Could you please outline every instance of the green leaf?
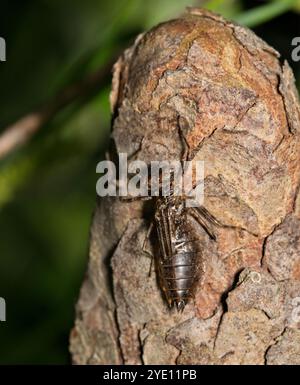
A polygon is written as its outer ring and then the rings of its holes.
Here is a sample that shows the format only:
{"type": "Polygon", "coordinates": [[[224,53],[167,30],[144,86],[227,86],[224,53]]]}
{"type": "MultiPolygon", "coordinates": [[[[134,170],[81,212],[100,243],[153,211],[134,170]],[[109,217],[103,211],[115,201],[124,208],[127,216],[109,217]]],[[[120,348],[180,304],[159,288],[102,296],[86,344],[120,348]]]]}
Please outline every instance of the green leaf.
{"type": "Polygon", "coordinates": [[[286,12],[290,10],[297,4],[298,0],[274,0],[268,4],[246,11],[235,17],[234,16],[234,20],[238,23],[252,28],[269,21],[276,17],[277,17],[286,12]]]}

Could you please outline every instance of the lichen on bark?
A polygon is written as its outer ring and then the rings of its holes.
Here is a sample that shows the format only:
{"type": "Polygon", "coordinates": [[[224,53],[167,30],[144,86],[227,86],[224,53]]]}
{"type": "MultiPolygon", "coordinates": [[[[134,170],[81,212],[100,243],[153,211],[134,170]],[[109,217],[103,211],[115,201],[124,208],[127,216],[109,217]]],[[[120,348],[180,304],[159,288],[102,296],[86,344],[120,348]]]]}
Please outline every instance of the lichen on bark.
{"type": "Polygon", "coordinates": [[[122,55],[114,67],[111,97],[113,118],[112,139],[117,152],[124,152],[148,163],[153,160],[179,160],[182,148],[176,124],[179,115],[186,122],[184,134],[194,158],[205,162],[205,206],[222,224],[217,233],[217,242],[212,242],[199,227],[199,237],[203,245],[203,272],[196,291],[195,301],[188,304],[182,314],[168,309],[163,299],[154,274],[148,276],[150,260],[141,250],[151,216],[151,207],[142,202],[124,203],[115,198],[105,198],[98,202],[91,229],[90,260],[77,305],[75,325],[72,331],[70,348],[74,363],[122,364],[300,364],[300,203],[299,193],[300,161],[300,108],[292,72],[287,62],[281,63],[277,52],[248,29],[234,24],[208,11],[191,8],[181,18],[164,23],[137,38],[135,44],[122,55]]]}

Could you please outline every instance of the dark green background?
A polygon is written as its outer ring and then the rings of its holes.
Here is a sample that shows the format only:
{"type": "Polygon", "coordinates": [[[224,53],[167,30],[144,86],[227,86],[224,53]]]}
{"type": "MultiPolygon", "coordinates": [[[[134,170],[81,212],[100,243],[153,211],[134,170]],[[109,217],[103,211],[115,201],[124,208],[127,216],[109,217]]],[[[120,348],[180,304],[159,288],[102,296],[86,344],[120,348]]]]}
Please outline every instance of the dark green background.
{"type": "MultiPolygon", "coordinates": [[[[68,336],[74,318],[74,308],[87,261],[89,226],[95,201],[96,163],[101,160],[109,138],[110,120],[108,96],[111,81],[109,71],[95,91],[90,93],[87,98],[79,98],[61,110],[23,147],[15,151],[0,163],[0,296],[5,298],[7,303],[7,322],[0,322],[0,363],[69,363],[68,336]]],[[[200,1],[160,0],[149,1],[137,0],[18,0],[0,2],[0,36],[7,40],[7,61],[0,64],[0,131],[23,115],[47,103],[61,90],[107,64],[125,47],[131,44],[135,35],[159,22],[173,17],[181,13],[185,6],[206,3],[200,1]]],[[[279,7],[274,13],[272,8],[249,15],[249,10],[276,2],[252,1],[215,0],[206,2],[208,7],[253,27],[255,32],[280,51],[293,67],[298,78],[300,77],[300,64],[291,62],[291,41],[294,36],[300,36],[300,1],[288,1],[291,11],[282,13],[279,7]]],[[[286,1],[277,0],[277,4],[286,1]]]]}

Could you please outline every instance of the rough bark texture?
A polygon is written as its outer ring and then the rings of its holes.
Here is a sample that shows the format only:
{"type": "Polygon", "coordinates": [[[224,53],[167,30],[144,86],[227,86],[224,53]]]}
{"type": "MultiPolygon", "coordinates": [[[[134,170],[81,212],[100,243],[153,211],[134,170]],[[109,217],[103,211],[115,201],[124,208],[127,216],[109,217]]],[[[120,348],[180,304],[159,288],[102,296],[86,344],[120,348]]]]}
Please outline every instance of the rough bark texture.
{"type": "Polygon", "coordinates": [[[106,198],[98,202],[91,230],[90,261],[77,306],[77,317],[71,335],[71,351],[74,363],[117,364],[300,364],[300,196],[298,192],[300,171],[300,110],[293,75],[287,63],[281,64],[278,53],[249,30],[226,21],[216,15],[200,9],[191,9],[182,18],[162,24],[137,39],[133,47],[126,51],[115,65],[111,101],[114,116],[112,136],[118,152],[136,153],[141,160],[181,159],[182,146],[176,125],[177,115],[185,121],[185,136],[196,159],[205,161],[205,207],[224,225],[217,232],[217,242],[212,241],[199,228],[199,237],[203,243],[203,274],[198,286],[194,303],[190,302],[182,313],[168,309],[158,286],[155,273],[148,277],[150,259],[141,251],[151,214],[151,204],[140,202],[124,203],[115,198],[106,198]]]}

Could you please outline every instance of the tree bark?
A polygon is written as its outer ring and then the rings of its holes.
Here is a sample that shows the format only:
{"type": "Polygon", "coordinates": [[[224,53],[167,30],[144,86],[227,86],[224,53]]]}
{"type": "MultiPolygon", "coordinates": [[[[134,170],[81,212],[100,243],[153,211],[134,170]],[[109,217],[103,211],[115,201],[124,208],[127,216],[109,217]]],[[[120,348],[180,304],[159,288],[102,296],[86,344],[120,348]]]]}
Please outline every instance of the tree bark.
{"type": "Polygon", "coordinates": [[[300,364],[300,196],[299,192],[300,162],[300,109],[292,72],[287,62],[281,64],[278,53],[248,29],[231,23],[212,13],[199,9],[189,9],[183,17],[160,25],[138,38],[133,47],[127,50],[115,65],[111,98],[113,117],[112,140],[118,153],[137,154],[142,161],[181,159],[182,145],[176,129],[177,116],[185,122],[184,134],[194,157],[205,162],[205,206],[222,224],[217,233],[217,241],[212,241],[199,227],[199,238],[203,244],[202,271],[194,301],[189,302],[182,313],[168,308],[160,290],[155,272],[148,278],[150,260],[141,249],[152,214],[151,203],[137,201],[128,203],[109,196],[98,201],[91,230],[90,259],[77,306],[75,325],[71,333],[70,348],[74,364],[300,364]]]}

